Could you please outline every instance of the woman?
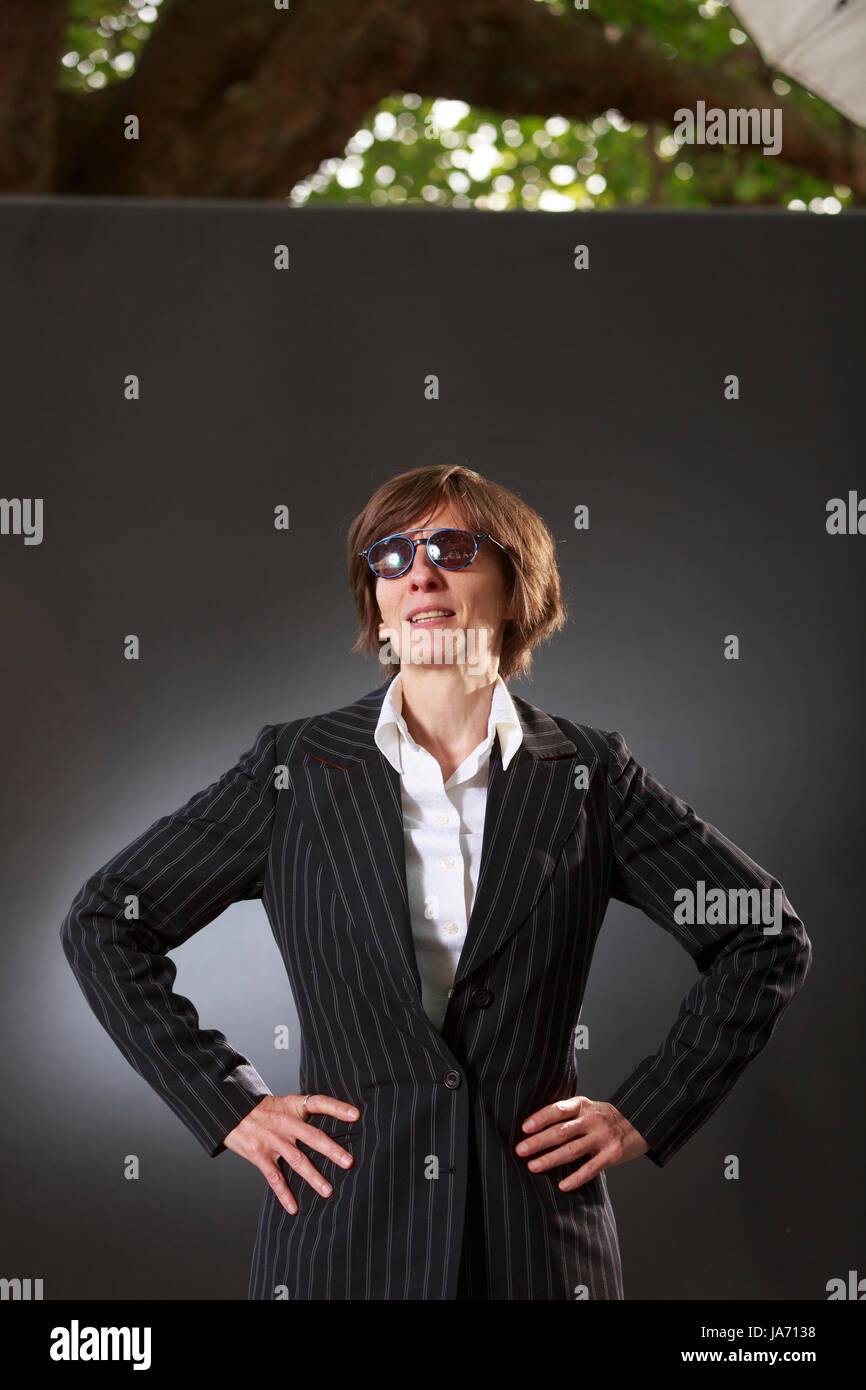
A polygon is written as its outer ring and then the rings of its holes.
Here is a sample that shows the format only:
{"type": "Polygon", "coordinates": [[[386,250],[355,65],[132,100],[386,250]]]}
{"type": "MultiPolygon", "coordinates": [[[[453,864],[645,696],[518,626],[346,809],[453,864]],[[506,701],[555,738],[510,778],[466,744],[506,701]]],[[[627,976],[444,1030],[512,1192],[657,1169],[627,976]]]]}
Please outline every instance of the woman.
{"type": "Polygon", "coordinates": [[[507,679],[529,672],[533,648],[565,622],[553,538],[541,518],[515,494],[462,467],[429,467],[403,473],[380,487],[349,529],[349,569],[360,621],[359,647],[394,661],[384,684],[342,709],[265,728],[235,766],[176,812],[159,820],[84,885],[62,926],[65,952],[91,1005],[130,1062],[166,1100],[212,1156],[229,1149],[259,1167],[266,1180],[248,1292],[253,1299],[621,1299],[623,1295],[617,1233],[604,1170],[642,1154],[664,1166],[718,1106],[744,1068],[761,1050],[810,967],[811,945],[780,884],[637,763],[620,734],[552,717],[507,689],[507,679]],[[287,970],[302,1030],[299,1094],[274,1096],[253,1066],[218,1033],[201,1031],[192,1003],[171,991],[176,969],[166,955],[234,901],[261,896],[287,970]],[[573,1043],[595,942],[611,896],[641,909],[689,950],[700,972],[664,1042],[604,1101],[580,1095],[573,1043]]]}

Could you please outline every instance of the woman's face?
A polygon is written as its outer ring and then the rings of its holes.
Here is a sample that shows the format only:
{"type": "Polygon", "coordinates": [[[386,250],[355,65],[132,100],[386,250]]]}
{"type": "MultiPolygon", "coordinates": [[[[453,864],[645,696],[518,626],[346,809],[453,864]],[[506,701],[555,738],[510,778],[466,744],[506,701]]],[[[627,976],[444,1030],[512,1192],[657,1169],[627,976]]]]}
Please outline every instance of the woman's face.
{"type": "MultiPolygon", "coordinates": [[[[400,645],[404,633],[435,629],[465,632],[466,651],[487,652],[496,658],[500,654],[505,621],[513,616],[512,605],[506,594],[507,563],[498,547],[491,541],[481,542],[471,565],[456,571],[442,570],[430,560],[424,545],[417,547],[410,570],[397,578],[376,580],[375,593],[384,628],[380,626],[380,636],[389,636],[393,647],[405,663],[406,656],[400,645]],[[409,628],[403,627],[420,609],[448,609],[450,616],[418,621],[409,628]]],[[[404,529],[416,540],[425,540],[434,531],[444,526],[470,530],[446,501],[431,516],[414,520],[404,529]]],[[[428,641],[410,636],[412,664],[419,664],[419,653],[449,649],[447,641],[431,637],[428,641]]]]}

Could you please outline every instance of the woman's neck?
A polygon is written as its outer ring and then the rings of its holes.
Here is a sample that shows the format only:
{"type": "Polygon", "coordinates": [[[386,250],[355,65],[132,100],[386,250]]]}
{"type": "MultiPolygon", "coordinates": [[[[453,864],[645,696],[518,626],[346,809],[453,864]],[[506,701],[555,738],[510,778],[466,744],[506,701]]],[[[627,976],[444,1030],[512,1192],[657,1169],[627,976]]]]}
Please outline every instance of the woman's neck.
{"type": "Polygon", "coordinates": [[[424,666],[401,670],[402,714],[411,736],[437,760],[445,782],[487,735],[493,694],[497,677],[496,672],[468,673],[457,666],[449,668],[424,666]]]}

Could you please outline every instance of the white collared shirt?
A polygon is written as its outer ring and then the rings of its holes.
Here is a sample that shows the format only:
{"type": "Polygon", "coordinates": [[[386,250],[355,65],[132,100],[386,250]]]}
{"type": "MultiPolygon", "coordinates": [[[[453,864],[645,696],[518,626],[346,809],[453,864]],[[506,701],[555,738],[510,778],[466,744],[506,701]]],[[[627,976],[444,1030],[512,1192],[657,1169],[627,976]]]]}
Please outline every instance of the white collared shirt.
{"type": "Polygon", "coordinates": [[[498,674],[493,690],[487,736],[465,759],[444,784],[438,761],[412,738],[402,714],[402,676],[399,672],[386,691],[374,736],[379,749],[401,776],[405,860],[411,923],[422,990],[422,1005],[436,1028],[441,1029],[473,905],[479,875],[486,808],[490,752],[494,736],[498,733],[503,768],[507,767],[522,741],[522,728],[505,683],[498,674]]]}

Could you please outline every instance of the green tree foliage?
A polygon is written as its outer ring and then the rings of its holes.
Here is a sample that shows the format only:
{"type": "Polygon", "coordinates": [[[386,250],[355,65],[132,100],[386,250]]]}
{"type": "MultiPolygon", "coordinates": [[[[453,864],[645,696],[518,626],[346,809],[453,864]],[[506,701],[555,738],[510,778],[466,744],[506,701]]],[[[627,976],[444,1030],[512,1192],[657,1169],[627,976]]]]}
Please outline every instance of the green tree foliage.
{"type": "MultiPolygon", "coordinates": [[[[817,177],[777,156],[764,156],[757,146],[703,147],[698,158],[675,142],[671,125],[627,121],[616,108],[600,112],[589,122],[558,116],[543,118],[474,107],[429,93],[398,91],[387,95],[367,116],[344,150],[337,150],[284,195],[294,207],[323,202],[388,206],[415,204],[453,208],[569,210],[642,206],[697,207],[716,203],[773,205],[836,213],[852,201],[850,188],[817,177]]],[[[667,60],[764,81],[768,91],[799,107],[813,124],[838,132],[850,124],[835,109],[780,73],[772,73],[724,0],[590,0],[592,13],[610,25],[614,36],[638,29],[651,36],[667,60]]],[[[60,87],[95,93],[131,75],[161,14],[182,0],[71,0],[58,80],[60,87]]],[[[560,0],[525,0],[543,5],[566,26],[580,21],[573,5],[560,0]]]]}

